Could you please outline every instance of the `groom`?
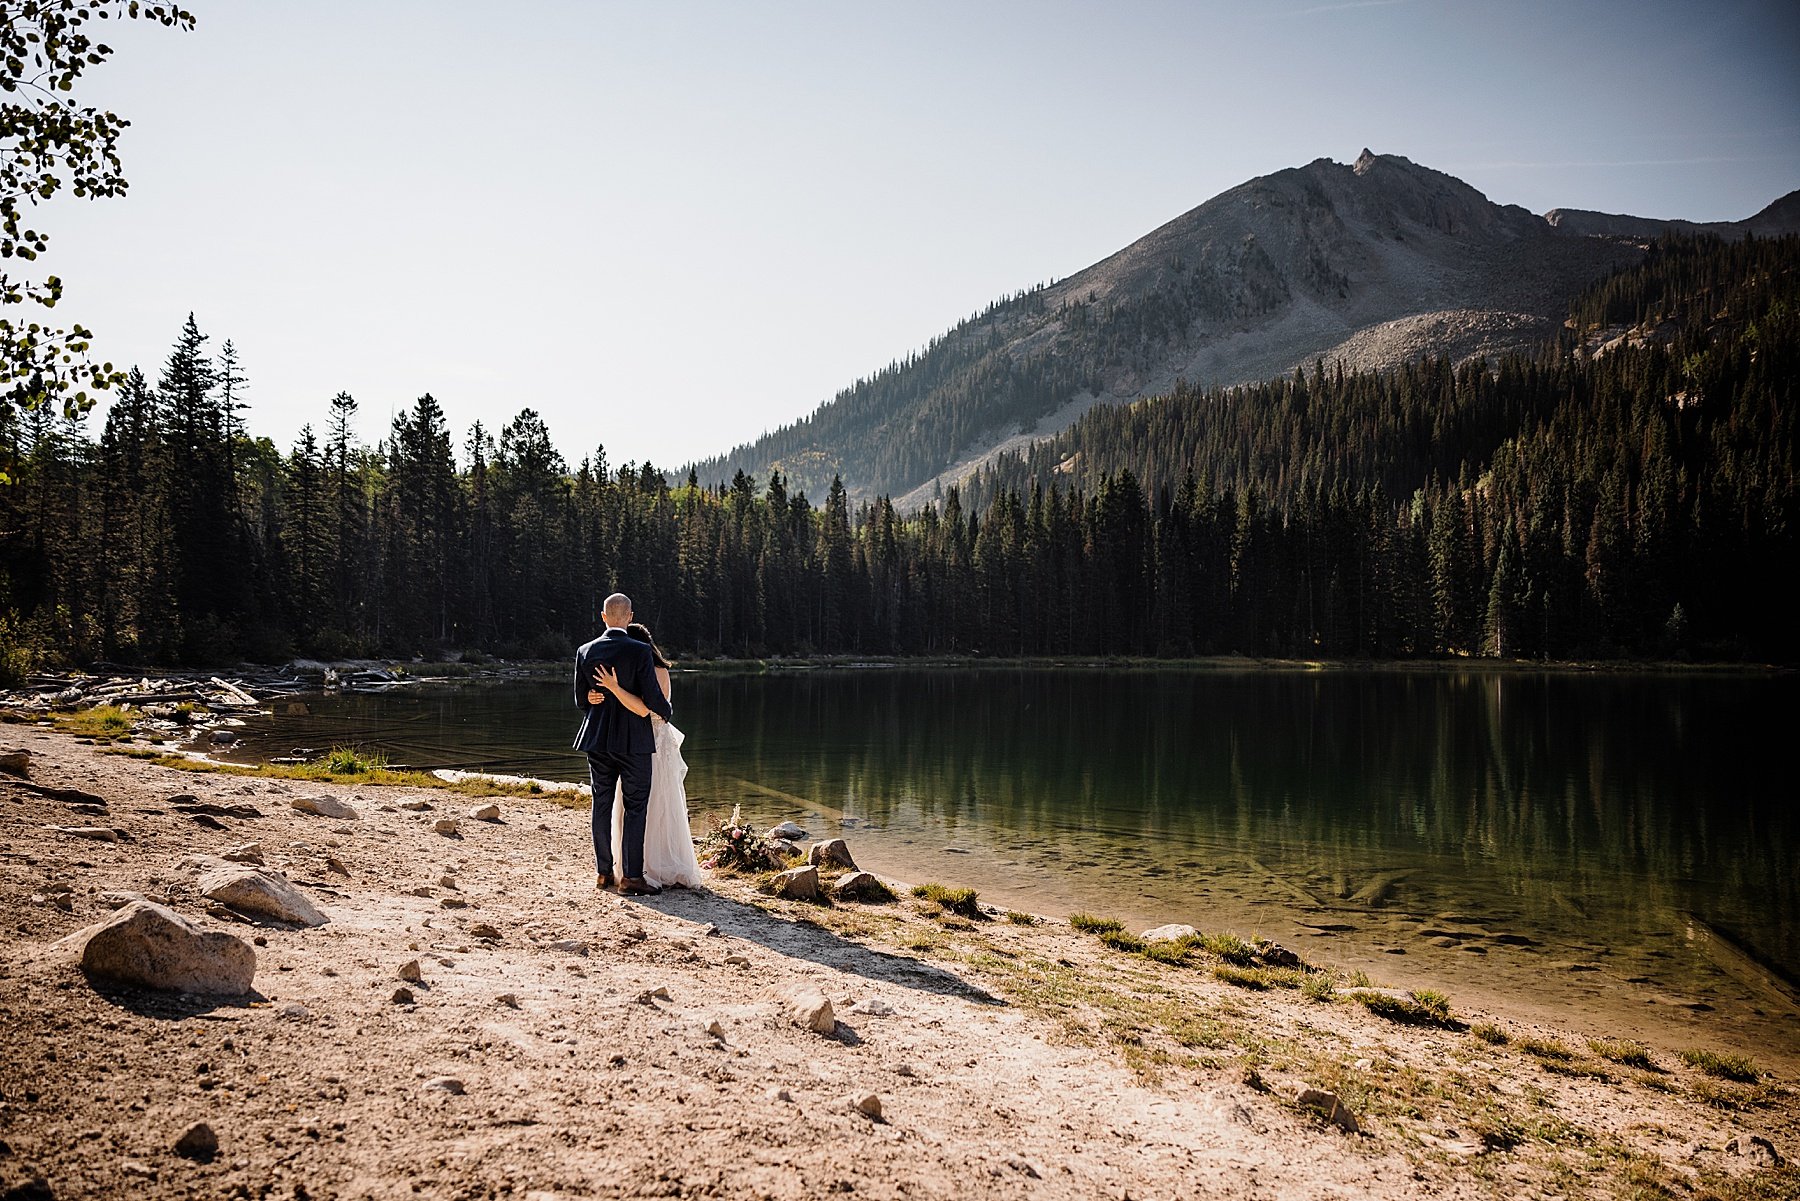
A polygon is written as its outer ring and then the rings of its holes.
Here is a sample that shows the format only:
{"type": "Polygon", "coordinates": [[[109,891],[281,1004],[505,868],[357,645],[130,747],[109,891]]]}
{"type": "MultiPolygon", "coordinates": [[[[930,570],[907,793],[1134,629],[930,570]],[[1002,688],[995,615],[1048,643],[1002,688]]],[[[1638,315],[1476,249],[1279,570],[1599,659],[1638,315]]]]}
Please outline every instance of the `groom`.
{"type": "Polygon", "coordinates": [[[600,704],[588,704],[598,666],[615,670],[621,690],[636,694],[650,710],[670,721],[673,713],[658,683],[651,647],[628,636],[625,628],[633,619],[632,601],[622,593],[614,593],[605,600],[602,613],[607,631],[577,651],[574,680],[575,703],[584,716],[573,748],[587,753],[593,798],[592,831],[598,870],[598,888],[612,888],[615,882],[611,827],[611,808],[616,784],[622,784],[623,818],[620,891],[628,895],[655,895],[662,890],[643,879],[643,854],[647,806],[651,789],[654,734],[649,717],[636,715],[602,692],[600,704]]]}

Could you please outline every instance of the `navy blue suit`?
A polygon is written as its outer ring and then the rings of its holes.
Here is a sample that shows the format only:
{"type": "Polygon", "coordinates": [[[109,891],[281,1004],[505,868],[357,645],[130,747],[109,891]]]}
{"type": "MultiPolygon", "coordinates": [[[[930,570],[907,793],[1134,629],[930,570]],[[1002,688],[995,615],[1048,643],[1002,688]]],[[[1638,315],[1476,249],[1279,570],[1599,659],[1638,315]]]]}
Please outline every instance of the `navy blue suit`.
{"type": "Polygon", "coordinates": [[[584,716],[573,747],[587,754],[593,798],[592,831],[598,872],[613,874],[614,856],[611,841],[611,805],[616,786],[623,785],[622,877],[641,879],[646,812],[651,787],[654,734],[649,717],[635,715],[608,694],[600,705],[588,705],[587,692],[599,689],[594,682],[595,667],[604,665],[615,671],[622,689],[638,696],[651,711],[670,721],[673,713],[656,677],[654,658],[650,646],[629,637],[623,629],[613,628],[577,650],[574,677],[574,700],[584,716]]]}

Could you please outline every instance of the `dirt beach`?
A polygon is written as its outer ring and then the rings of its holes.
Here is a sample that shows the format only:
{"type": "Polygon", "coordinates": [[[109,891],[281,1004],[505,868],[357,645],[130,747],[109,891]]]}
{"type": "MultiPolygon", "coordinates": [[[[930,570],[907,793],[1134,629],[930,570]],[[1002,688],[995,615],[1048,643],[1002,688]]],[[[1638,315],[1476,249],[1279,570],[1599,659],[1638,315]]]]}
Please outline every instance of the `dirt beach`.
{"type": "Polygon", "coordinates": [[[500,798],[496,821],[471,818],[472,799],[436,789],[362,787],[184,772],[136,761],[37,727],[6,727],[0,744],[30,751],[30,782],[0,774],[0,907],[6,914],[0,993],[0,1197],[552,1198],[619,1197],[1421,1197],[1794,1195],[1800,1113],[1787,1060],[1689,1062],[1667,1048],[1590,1041],[1526,1016],[1382,990],[1323,961],[1310,973],[1195,951],[1180,964],[1162,963],[1061,922],[993,912],[961,916],[907,891],[889,905],[774,900],[740,877],[716,876],[710,888],[636,900],[595,892],[585,813],[538,798],[500,798]],[[145,991],[83,974],[68,938],[130,904],[132,893],[255,944],[254,992],[234,999],[145,991]],[[198,876],[250,842],[329,919],[315,928],[243,918],[197,891],[198,876]],[[303,812],[294,801],[349,804],[355,817],[303,812]]]}

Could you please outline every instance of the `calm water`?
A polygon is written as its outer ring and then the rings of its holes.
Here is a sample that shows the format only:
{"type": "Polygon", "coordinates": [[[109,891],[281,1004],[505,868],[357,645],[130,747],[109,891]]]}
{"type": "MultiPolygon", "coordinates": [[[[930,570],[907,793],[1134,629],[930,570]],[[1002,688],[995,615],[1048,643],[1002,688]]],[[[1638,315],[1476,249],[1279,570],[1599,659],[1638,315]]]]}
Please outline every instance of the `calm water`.
{"type": "MultiPolygon", "coordinates": [[[[1320,957],[1378,965],[1385,977],[1518,989],[1559,1009],[1643,1006],[1644,1020],[1759,1026],[1792,1044],[1800,963],[1800,820],[1790,759],[1800,681],[1790,677],[1503,673],[862,669],[745,676],[678,675],[676,721],[688,734],[690,810],[697,825],[739,803],[760,824],[794,817],[816,836],[845,834],[860,858],[907,878],[975,884],[988,897],[1045,912],[1084,910],[1267,934],[1320,957]]],[[[565,750],[576,723],[563,683],[548,681],[303,699],[306,711],[263,720],[245,732],[253,755],[356,742],[383,749],[394,762],[584,779],[582,761],[565,750]]]]}

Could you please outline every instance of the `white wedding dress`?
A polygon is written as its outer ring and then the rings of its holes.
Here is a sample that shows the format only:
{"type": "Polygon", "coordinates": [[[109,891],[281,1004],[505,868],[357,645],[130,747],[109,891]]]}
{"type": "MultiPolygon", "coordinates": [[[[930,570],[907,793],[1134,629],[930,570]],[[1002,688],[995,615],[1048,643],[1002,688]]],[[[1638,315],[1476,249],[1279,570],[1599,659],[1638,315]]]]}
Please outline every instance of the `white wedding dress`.
{"type": "MultiPolygon", "coordinates": [[[[652,762],[652,784],[647,808],[643,859],[644,877],[650,884],[662,887],[699,887],[703,879],[693,844],[687,811],[684,781],[688,769],[679,751],[686,735],[667,721],[656,721],[655,725],[655,750],[652,762]]],[[[623,805],[622,786],[615,790],[611,824],[615,861],[623,867],[623,805]]]]}

